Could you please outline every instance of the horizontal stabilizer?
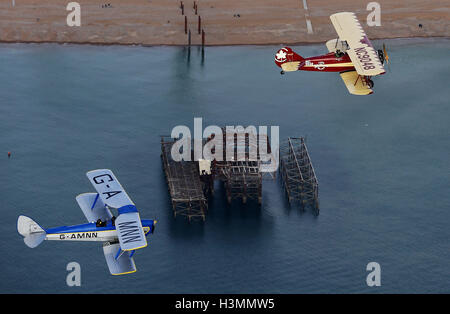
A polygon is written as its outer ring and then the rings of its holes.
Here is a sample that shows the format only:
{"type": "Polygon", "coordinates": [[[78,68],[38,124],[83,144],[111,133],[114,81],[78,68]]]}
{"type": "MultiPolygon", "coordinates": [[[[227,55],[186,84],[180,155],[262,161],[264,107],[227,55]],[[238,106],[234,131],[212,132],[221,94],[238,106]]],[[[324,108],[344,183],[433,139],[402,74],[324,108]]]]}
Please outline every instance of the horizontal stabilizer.
{"type": "Polygon", "coordinates": [[[286,72],[291,72],[299,70],[300,65],[300,61],[295,61],[291,62],[286,62],[282,64],[281,65],[282,70],[286,72]]]}
{"type": "Polygon", "coordinates": [[[24,241],[27,246],[31,248],[37,247],[46,237],[46,232],[35,222],[30,218],[22,215],[18,217],[17,226],[18,232],[24,237],[24,241]]]}
{"type": "Polygon", "coordinates": [[[116,259],[117,252],[121,249],[119,243],[111,244],[107,242],[103,245],[103,249],[105,257],[109,270],[112,275],[121,275],[135,272],[136,268],[135,263],[132,257],[130,257],[130,252],[124,252],[116,259]]]}
{"type": "Polygon", "coordinates": [[[100,198],[98,193],[84,193],[77,196],[76,200],[83,212],[88,222],[94,222],[100,219],[103,221],[111,220],[112,216],[111,212],[106,208],[104,204],[100,198]]]}
{"type": "Polygon", "coordinates": [[[37,247],[38,245],[44,241],[46,237],[46,233],[44,232],[40,233],[38,233],[32,234],[26,237],[24,237],[24,242],[28,247],[33,248],[37,247]]]}

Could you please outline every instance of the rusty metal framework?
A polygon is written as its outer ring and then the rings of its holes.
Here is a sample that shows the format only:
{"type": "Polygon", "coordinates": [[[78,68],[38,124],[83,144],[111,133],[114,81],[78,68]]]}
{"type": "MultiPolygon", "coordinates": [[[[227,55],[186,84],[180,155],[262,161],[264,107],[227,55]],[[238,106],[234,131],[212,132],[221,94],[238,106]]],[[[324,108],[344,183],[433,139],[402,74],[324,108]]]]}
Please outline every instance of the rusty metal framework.
{"type": "Polygon", "coordinates": [[[223,157],[221,161],[215,160],[213,164],[213,171],[214,177],[224,183],[228,203],[235,199],[241,199],[244,204],[250,199],[257,201],[260,205],[262,202],[262,180],[264,176],[268,176],[274,179],[276,174],[276,167],[272,172],[262,171],[262,168],[270,162],[261,160],[261,145],[265,145],[264,153],[269,154],[274,161],[267,135],[259,135],[248,130],[242,129],[231,132],[227,132],[226,128],[222,128],[223,141],[217,144],[216,149],[222,151],[223,157]]]}
{"type": "MultiPolygon", "coordinates": [[[[172,147],[177,140],[167,136],[161,136],[161,157],[175,218],[179,215],[186,216],[190,220],[198,218],[204,220],[208,205],[207,196],[214,193],[214,184],[215,180],[223,182],[228,203],[239,198],[245,205],[250,200],[262,204],[262,182],[264,175],[275,178],[277,167],[275,167],[273,173],[261,169],[280,157],[278,170],[290,204],[299,204],[304,211],[306,207],[312,207],[317,215],[319,212],[318,183],[305,142],[303,137],[296,138],[291,137],[281,144],[275,153],[280,155],[275,156],[271,149],[267,135],[258,135],[251,133],[244,129],[227,133],[226,129],[222,128],[223,141],[215,141],[212,149],[216,156],[210,163],[210,171],[200,173],[199,161],[173,161],[171,154],[172,147]],[[262,161],[262,153],[271,155],[271,161],[262,161]],[[262,145],[267,145],[261,152],[262,145]],[[217,158],[223,154],[223,158],[217,158]]],[[[209,138],[202,143],[205,144],[213,138],[209,138]]],[[[194,152],[190,151],[191,158],[194,152]]],[[[204,159],[201,164],[204,168],[204,159]]]]}
{"type": "Polygon", "coordinates": [[[161,136],[161,156],[166,180],[171,198],[174,216],[181,215],[188,217],[189,221],[192,219],[200,219],[205,220],[205,213],[208,207],[206,198],[203,191],[203,184],[200,179],[197,162],[191,161],[174,161],[171,156],[171,151],[172,145],[176,142],[172,138],[161,136]]]}
{"type": "Polygon", "coordinates": [[[303,211],[306,207],[310,207],[316,212],[314,213],[319,214],[318,183],[305,142],[303,137],[296,138],[291,137],[285,142],[280,145],[280,172],[282,181],[290,204],[299,203],[303,211]]]}
{"type": "Polygon", "coordinates": [[[249,198],[255,200],[260,204],[262,203],[262,175],[259,166],[259,161],[233,161],[225,163],[222,168],[225,188],[228,203],[231,203],[233,199],[241,199],[243,204],[245,204],[249,198]]]}

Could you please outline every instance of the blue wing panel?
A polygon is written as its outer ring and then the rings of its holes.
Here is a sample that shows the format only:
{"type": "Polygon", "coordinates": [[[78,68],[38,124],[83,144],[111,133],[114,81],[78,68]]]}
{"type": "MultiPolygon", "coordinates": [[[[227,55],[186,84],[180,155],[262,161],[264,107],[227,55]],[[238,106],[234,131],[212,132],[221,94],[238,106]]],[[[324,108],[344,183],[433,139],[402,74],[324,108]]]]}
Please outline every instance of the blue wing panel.
{"type": "Polygon", "coordinates": [[[120,244],[118,243],[110,244],[105,242],[103,249],[105,257],[109,270],[112,275],[120,275],[132,273],[136,271],[136,267],[134,262],[134,258],[130,257],[130,253],[125,251],[116,259],[117,252],[120,250],[120,244]]]}
{"type": "Polygon", "coordinates": [[[112,216],[111,212],[107,209],[102,201],[99,197],[99,193],[85,193],[77,196],[76,199],[86,218],[90,222],[94,222],[101,218],[102,221],[111,220],[112,216]]]}

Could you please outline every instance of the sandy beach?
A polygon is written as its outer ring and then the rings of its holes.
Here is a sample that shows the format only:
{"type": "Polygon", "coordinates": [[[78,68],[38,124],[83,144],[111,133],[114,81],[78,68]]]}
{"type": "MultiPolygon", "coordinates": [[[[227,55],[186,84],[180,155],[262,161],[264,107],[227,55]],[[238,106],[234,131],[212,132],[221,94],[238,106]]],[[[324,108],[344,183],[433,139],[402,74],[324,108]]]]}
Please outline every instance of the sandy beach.
{"type": "Polygon", "coordinates": [[[381,6],[381,26],[367,26],[366,21],[369,12],[366,8],[370,1],[354,0],[342,0],[338,1],[322,0],[197,0],[197,15],[195,15],[194,0],[184,0],[184,15],[182,15],[179,0],[78,0],[81,7],[81,26],[69,27],[66,22],[69,12],[65,8],[70,1],[52,0],[0,0],[0,42],[47,42],[70,43],[114,44],[171,45],[186,45],[188,41],[184,28],[186,15],[192,35],[192,45],[201,44],[201,37],[198,33],[198,17],[200,15],[206,36],[206,45],[275,44],[312,43],[323,42],[337,37],[328,16],[336,12],[351,11],[356,13],[370,39],[409,37],[450,37],[450,2],[439,0],[420,1],[416,0],[399,1],[385,0],[377,1],[381,6]]]}

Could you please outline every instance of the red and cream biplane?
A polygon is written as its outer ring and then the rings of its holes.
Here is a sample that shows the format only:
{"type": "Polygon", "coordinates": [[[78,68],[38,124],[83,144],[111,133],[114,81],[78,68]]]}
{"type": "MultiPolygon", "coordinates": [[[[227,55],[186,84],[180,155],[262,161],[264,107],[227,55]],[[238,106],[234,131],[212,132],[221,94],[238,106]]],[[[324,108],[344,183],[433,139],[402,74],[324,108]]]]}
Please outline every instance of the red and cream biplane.
{"type": "Polygon", "coordinates": [[[366,95],[374,93],[372,89],[374,84],[371,78],[373,76],[384,74],[385,70],[383,64],[389,61],[385,46],[383,44],[383,50],[375,50],[354,13],[350,12],[342,12],[331,15],[330,18],[339,38],[327,41],[326,45],[329,51],[328,54],[306,58],[295,53],[291,48],[287,47],[282,48],[275,54],[275,63],[282,69],[281,73],[296,71],[300,70],[309,71],[334,72],[339,72],[349,92],[355,95],[366,95]]]}

